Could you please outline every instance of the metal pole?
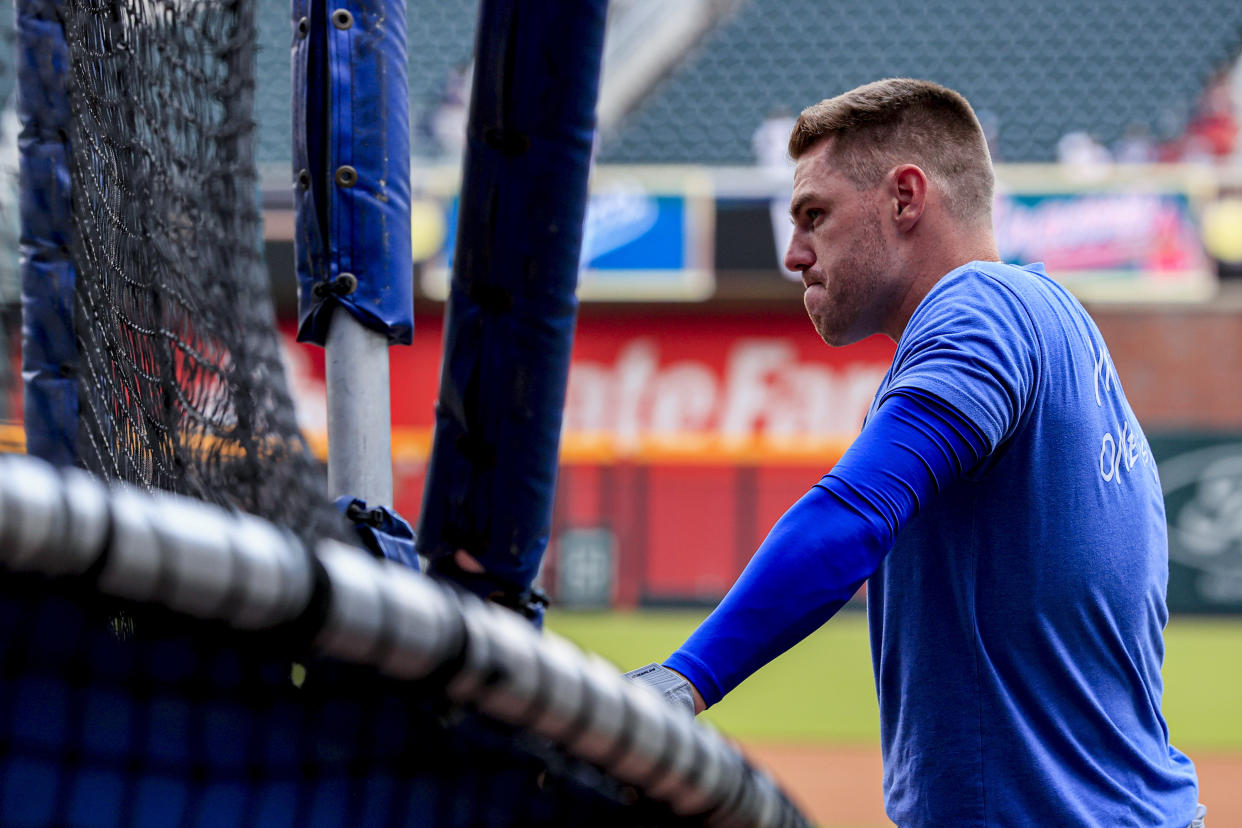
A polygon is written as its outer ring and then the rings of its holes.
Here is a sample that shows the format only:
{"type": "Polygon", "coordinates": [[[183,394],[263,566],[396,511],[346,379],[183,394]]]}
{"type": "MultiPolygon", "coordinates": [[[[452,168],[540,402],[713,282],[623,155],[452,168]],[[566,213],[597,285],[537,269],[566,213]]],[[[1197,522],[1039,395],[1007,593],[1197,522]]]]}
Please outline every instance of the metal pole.
{"type": "Polygon", "coordinates": [[[326,344],[327,419],[329,444],[328,457],[328,487],[333,498],[345,495],[364,499],[369,507],[393,505],[391,450],[388,341],[387,336],[364,327],[350,314],[338,308],[333,314],[326,344]]]}

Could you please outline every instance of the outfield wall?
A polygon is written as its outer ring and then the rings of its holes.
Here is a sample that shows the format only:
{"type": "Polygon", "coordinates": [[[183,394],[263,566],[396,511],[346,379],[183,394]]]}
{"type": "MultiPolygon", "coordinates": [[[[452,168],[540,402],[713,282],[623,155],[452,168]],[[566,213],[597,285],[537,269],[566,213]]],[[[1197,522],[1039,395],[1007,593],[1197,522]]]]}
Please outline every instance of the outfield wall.
{"type": "Polygon", "coordinates": [[[1150,431],[1213,430],[1242,433],[1242,290],[1242,285],[1226,284],[1210,303],[1186,306],[1159,306],[1090,304],[1089,309],[1104,335],[1128,397],[1141,423],[1150,431]]]}

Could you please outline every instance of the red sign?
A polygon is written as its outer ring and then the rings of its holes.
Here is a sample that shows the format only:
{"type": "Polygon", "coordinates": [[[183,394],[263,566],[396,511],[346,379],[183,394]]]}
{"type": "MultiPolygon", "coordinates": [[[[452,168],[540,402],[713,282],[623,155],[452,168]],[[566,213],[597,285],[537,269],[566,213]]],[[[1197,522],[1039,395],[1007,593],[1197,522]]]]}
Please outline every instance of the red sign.
{"type": "MultiPolygon", "coordinates": [[[[768,458],[838,448],[855,435],[894,350],[892,342],[879,336],[842,350],[823,345],[806,318],[795,315],[706,316],[686,314],[588,316],[578,321],[564,419],[563,447],[566,461],[621,458],[717,461],[758,453],[768,458]]],[[[390,349],[392,417],[395,453],[425,451],[433,422],[443,334],[440,317],[418,317],[413,345],[390,349]]],[[[323,430],[322,351],[290,343],[292,387],[307,431],[323,430]]]]}
{"type": "Polygon", "coordinates": [[[566,450],[605,440],[620,456],[669,451],[700,454],[840,443],[855,435],[893,353],[893,344],[880,336],[846,349],[832,349],[822,343],[805,318],[791,315],[718,317],[688,316],[627,318],[588,318],[581,321],[572,364],[565,415],[566,450]]]}

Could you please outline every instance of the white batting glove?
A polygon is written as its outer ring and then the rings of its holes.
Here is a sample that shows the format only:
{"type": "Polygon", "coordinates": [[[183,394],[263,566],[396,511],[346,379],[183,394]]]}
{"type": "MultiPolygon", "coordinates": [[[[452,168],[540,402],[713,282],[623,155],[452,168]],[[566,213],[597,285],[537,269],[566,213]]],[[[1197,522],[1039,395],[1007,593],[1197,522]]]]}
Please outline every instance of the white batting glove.
{"type": "Polygon", "coordinates": [[[695,707],[691,685],[681,676],[657,663],[652,663],[623,674],[626,678],[636,683],[646,685],[662,695],[669,704],[693,717],[695,713],[695,707]]]}

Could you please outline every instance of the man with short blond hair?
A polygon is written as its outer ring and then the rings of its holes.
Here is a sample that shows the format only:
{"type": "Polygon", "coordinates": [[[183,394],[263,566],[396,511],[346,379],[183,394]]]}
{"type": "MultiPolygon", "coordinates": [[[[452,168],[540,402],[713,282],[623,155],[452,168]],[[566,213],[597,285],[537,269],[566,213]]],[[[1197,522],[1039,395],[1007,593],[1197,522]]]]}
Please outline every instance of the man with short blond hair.
{"type": "Polygon", "coordinates": [[[961,220],[991,223],[994,175],[985,135],[968,101],[955,91],[937,85],[910,79],[893,79],[867,84],[843,95],[822,101],[804,110],[793,128],[787,150],[796,162],[824,137],[833,136],[835,163],[850,180],[860,187],[872,187],[899,159],[917,163],[949,197],[951,211],[961,220]]]}
{"type": "Polygon", "coordinates": [[[925,80],[891,79],[870,84],[805,109],[793,131],[789,150],[796,159],[787,267],[802,274],[806,310],[823,341],[842,346],[879,332],[898,344],[859,437],[830,472],[779,520],[723,602],[662,666],[636,677],[701,710],[826,621],[867,581],[873,664],[880,707],[886,810],[901,826],[1202,826],[1194,764],[1170,744],[1160,706],[1168,547],[1162,495],[1154,460],[1113,369],[1106,344],[1082,306],[1037,265],[1021,267],[1000,263],[990,221],[993,176],[983,131],[963,96],[925,80]]]}

